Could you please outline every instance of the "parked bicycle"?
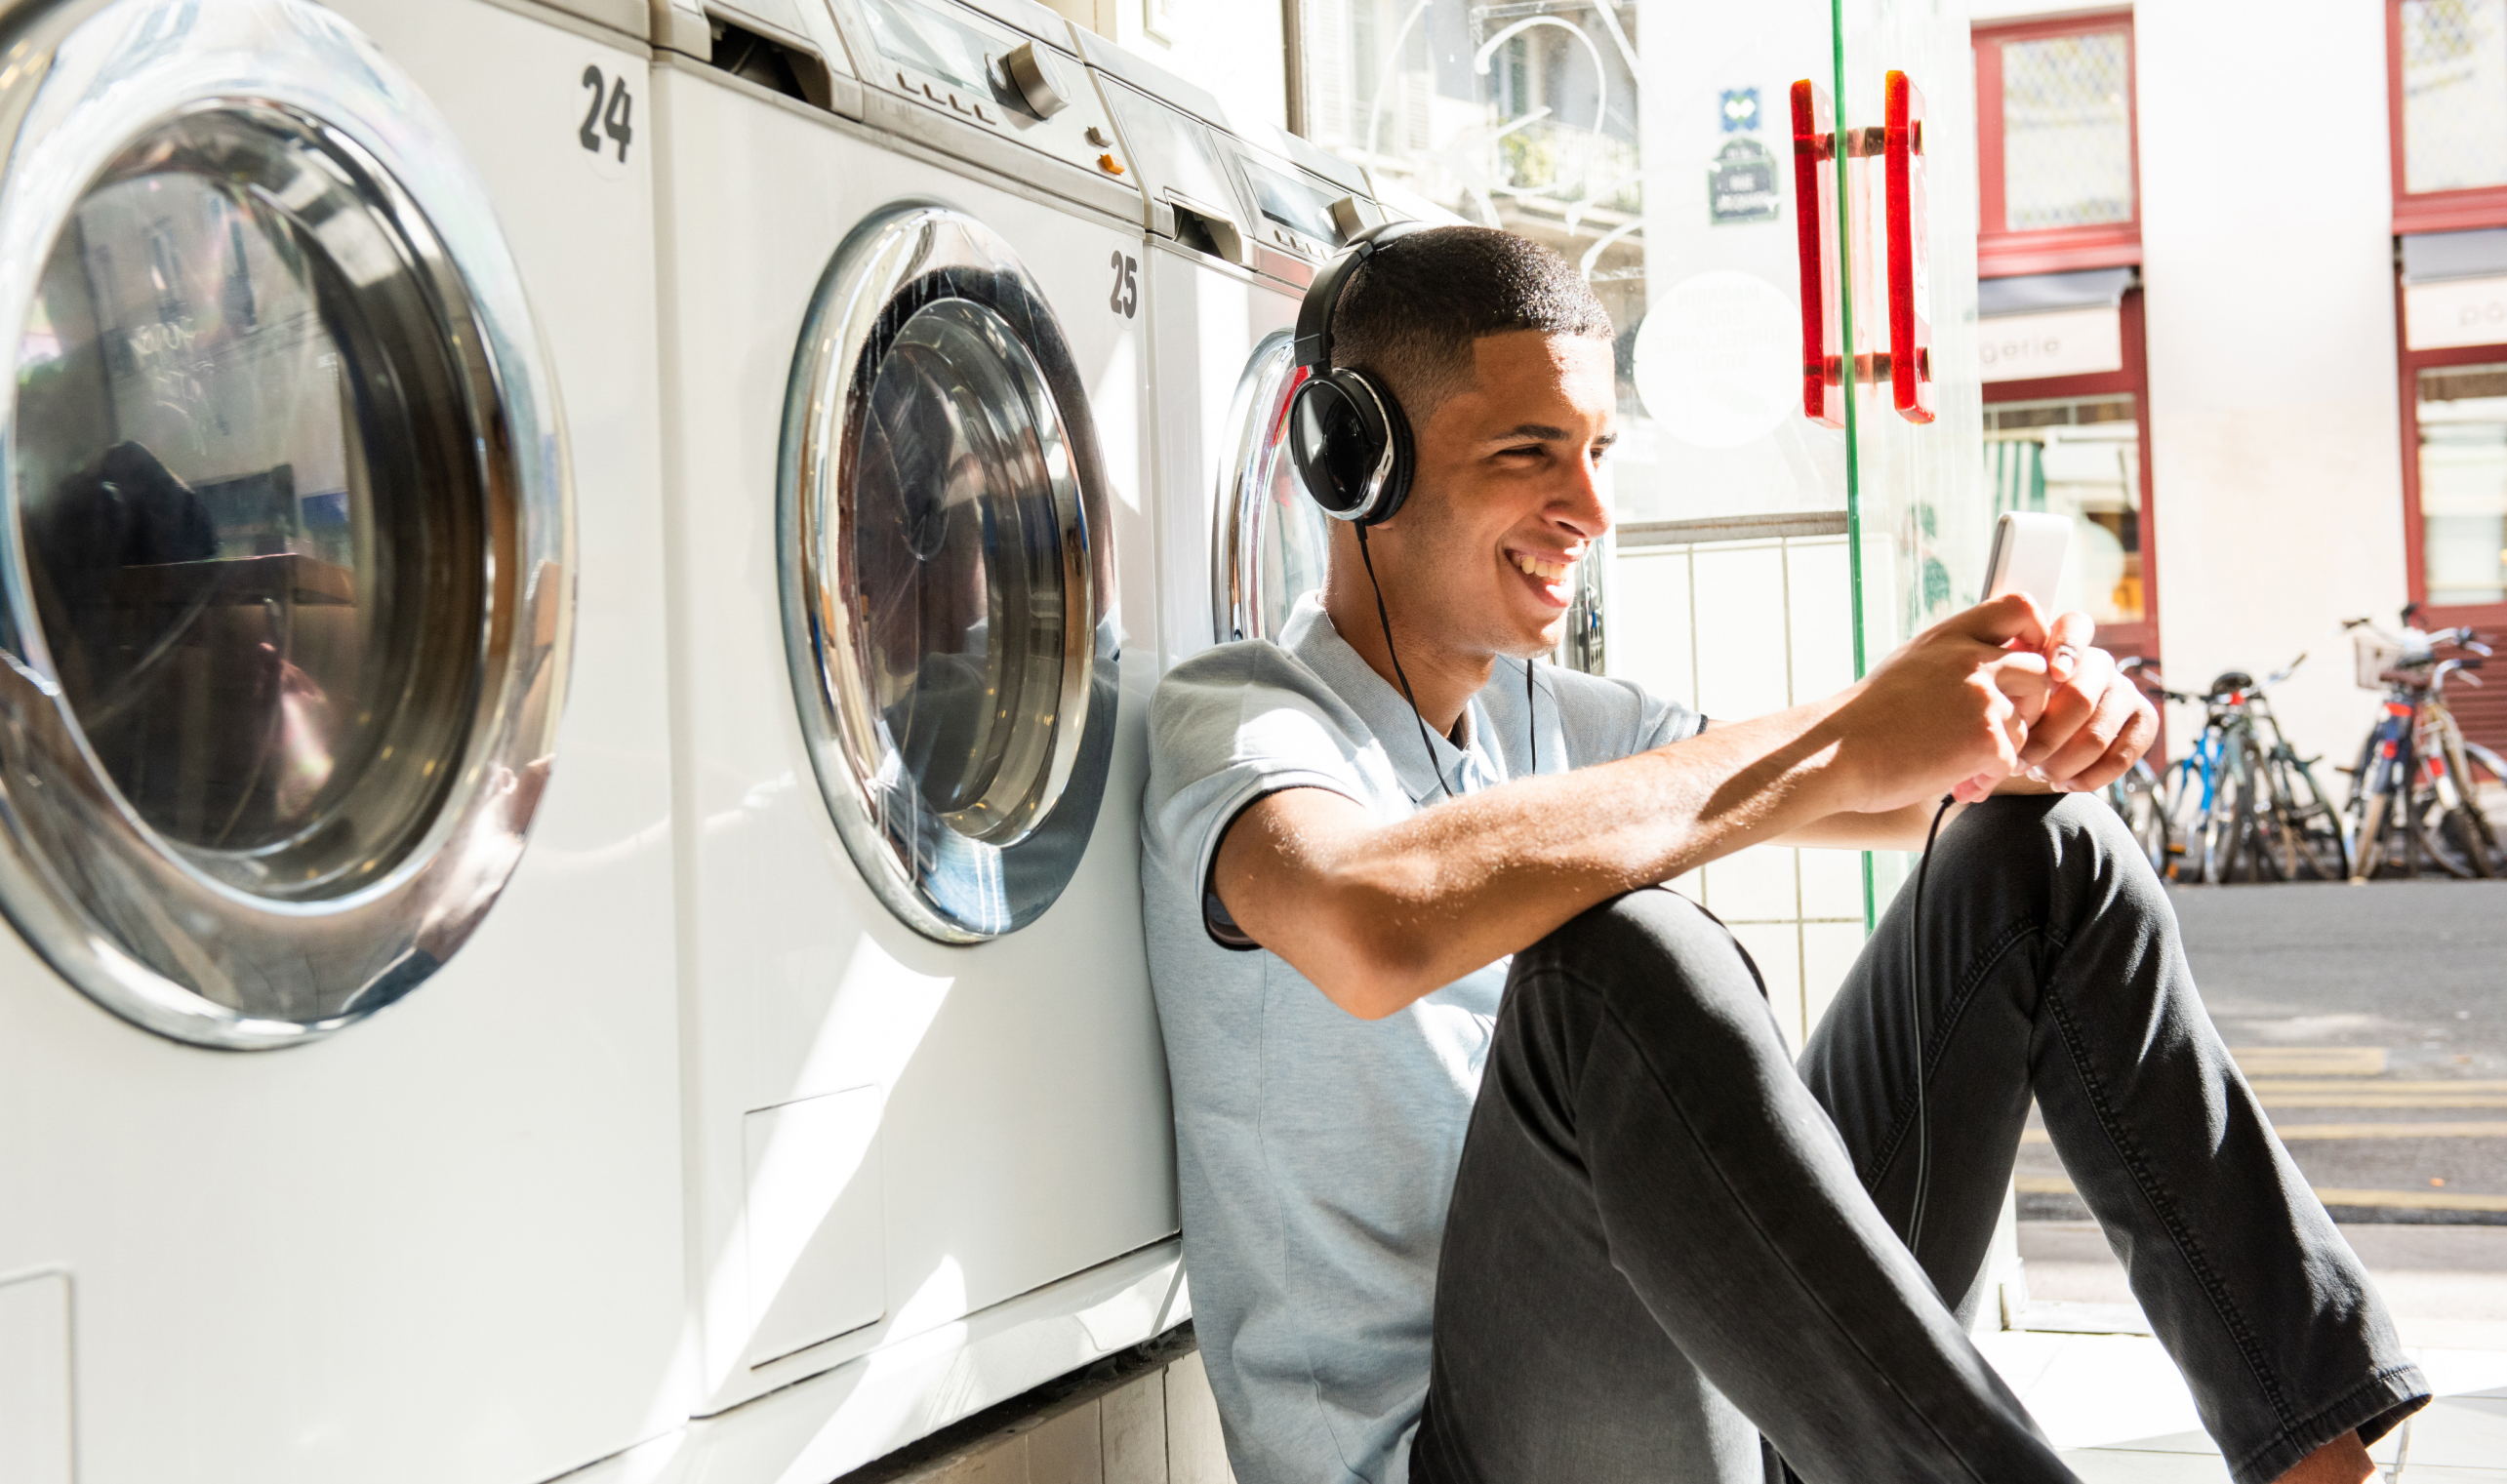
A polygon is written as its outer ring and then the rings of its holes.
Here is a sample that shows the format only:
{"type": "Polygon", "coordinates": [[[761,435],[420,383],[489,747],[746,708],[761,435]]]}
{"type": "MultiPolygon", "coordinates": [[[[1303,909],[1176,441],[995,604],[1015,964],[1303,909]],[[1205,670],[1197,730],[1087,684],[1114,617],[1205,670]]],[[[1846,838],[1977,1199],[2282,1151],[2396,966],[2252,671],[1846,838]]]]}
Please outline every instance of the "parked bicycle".
{"type": "Polygon", "coordinates": [[[2488,798],[2507,791],[2507,770],[2496,751],[2465,740],[2444,698],[2449,679],[2479,687],[2477,670],[2492,652],[2468,626],[2424,632],[2411,625],[2417,604],[2405,608],[2403,634],[2389,634],[2363,618],[2345,622],[2354,637],[2360,685],[2386,692],[2382,714],[2363,745],[2353,776],[2348,811],[2355,877],[2365,880],[2388,868],[2416,877],[2423,858],[2457,877],[2487,877],[2507,872],[2498,827],[2484,808],[2488,798]],[[2448,644],[2467,655],[2441,660],[2435,651],[2448,644]]]}
{"type": "Polygon", "coordinates": [[[2285,736],[2268,701],[2269,690],[2286,680],[2308,657],[2304,653],[2260,684],[2244,671],[2224,671],[2202,696],[2173,691],[2145,666],[2140,669],[2144,688],[2164,701],[2204,706],[2204,723],[2183,757],[2166,767],[2161,787],[2171,878],[2219,884],[2240,880],[2340,880],[2350,871],[2342,821],[2313,774],[2317,758],[2301,758],[2285,736]]]}

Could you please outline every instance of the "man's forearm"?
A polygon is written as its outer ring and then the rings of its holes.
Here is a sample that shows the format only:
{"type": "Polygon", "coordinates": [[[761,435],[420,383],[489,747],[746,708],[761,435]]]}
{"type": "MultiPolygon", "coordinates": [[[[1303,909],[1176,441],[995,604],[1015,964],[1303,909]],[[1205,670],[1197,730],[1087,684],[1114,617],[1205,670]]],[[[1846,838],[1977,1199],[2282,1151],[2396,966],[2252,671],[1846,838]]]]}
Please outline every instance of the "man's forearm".
{"type": "MultiPolygon", "coordinates": [[[[1879,813],[1842,812],[1807,822],[1761,843],[1809,848],[1918,851],[1923,849],[1940,807],[1939,799],[1879,813]]],[[[2002,781],[1994,789],[1994,794],[2039,794],[2052,791],[2047,784],[2021,775],[2002,781]]],[[[1953,803],[1943,824],[1958,818],[1970,804],[1953,803]]]]}
{"type": "Polygon", "coordinates": [[[1447,803],[1393,826],[1332,830],[1330,811],[1354,807],[1330,794],[1299,805],[1290,794],[1264,801],[1232,830],[1218,862],[1220,895],[1239,923],[1355,1014],[1380,1016],[1542,937],[1580,912],[1626,890],[1666,880],[1734,850],[1839,814],[1855,796],[1839,760],[1843,736],[1836,721],[1850,693],[1604,765],[1526,781],[1447,803]],[[1293,902],[1279,896],[1281,884],[1321,879],[1325,888],[1293,902]]]}

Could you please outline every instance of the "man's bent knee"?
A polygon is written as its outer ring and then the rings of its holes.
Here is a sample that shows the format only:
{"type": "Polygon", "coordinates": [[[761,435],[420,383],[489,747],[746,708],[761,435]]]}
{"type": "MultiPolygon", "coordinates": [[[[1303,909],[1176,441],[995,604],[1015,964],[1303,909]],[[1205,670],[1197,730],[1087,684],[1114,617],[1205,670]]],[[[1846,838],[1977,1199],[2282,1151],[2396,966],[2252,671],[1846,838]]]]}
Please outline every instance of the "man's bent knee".
{"type": "Polygon", "coordinates": [[[1972,807],[1944,830],[1936,848],[1935,872],[1955,873],[1971,868],[1988,869],[2003,879],[2050,888],[2058,876],[2122,883],[2139,876],[2156,884],[2147,861],[2123,821],[2096,794],[1998,795],[1972,807]]]}
{"type": "Polygon", "coordinates": [[[1509,995],[1587,994],[1599,999],[1625,1027],[1644,1038],[1696,1031],[1713,1022],[1771,1024],[1764,986],[1754,963],[1730,932],[1700,905],[1659,886],[1633,891],[1589,909],[1516,956],[1510,978],[1509,995]]]}

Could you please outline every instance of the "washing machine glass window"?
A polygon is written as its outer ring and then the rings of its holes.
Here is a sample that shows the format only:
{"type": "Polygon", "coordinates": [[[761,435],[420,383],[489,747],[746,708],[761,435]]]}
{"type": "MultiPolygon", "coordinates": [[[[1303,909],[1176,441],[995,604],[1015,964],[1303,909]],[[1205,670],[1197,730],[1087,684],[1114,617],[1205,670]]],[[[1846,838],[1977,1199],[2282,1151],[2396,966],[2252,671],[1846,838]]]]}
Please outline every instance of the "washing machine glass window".
{"type": "Polygon", "coordinates": [[[202,870],[242,890],[289,899],[335,897],[397,865],[417,840],[453,777],[469,718],[456,703],[477,686],[485,502],[458,443],[465,429],[432,322],[357,286],[354,268],[392,261],[387,232],[285,116],[205,111],[145,132],[81,198],[49,256],[21,343],[12,473],[37,610],[64,698],[99,764],[132,811],[202,870]]]}
{"type": "Polygon", "coordinates": [[[1115,705],[1112,594],[1102,466],[1083,390],[1068,346],[1035,284],[1000,238],[967,216],[936,208],[907,208],[865,224],[839,253],[813,307],[788,407],[784,467],[785,609],[798,702],[819,778],[839,832],[877,895],[910,927],[946,942],[975,942],[1023,927],[1051,904],[1077,866],[1102,798],[1115,705]]]}
{"type": "Polygon", "coordinates": [[[0,586],[0,760],[12,808],[0,817],[0,907],[65,978],[117,1014],[177,1038],[232,1049],[293,1044],[344,1026],[407,993],[450,958],[505,887],[548,769],[569,634],[564,453],[519,282],[488,206],[440,119],[391,64],[335,16],[299,0],[208,9],[169,0],[67,20],[39,92],[0,100],[25,111],[9,178],[0,184],[0,237],[36,250],[0,262],[0,315],[15,316],[6,463],[16,563],[0,586]]]}
{"type": "Polygon", "coordinates": [[[1246,366],[1232,410],[1217,496],[1220,520],[1215,611],[1219,642],[1278,636],[1297,598],[1323,585],[1328,550],[1328,520],[1304,490],[1285,453],[1289,397],[1309,373],[1294,363],[1292,335],[1282,330],[1262,340],[1246,366]]]}

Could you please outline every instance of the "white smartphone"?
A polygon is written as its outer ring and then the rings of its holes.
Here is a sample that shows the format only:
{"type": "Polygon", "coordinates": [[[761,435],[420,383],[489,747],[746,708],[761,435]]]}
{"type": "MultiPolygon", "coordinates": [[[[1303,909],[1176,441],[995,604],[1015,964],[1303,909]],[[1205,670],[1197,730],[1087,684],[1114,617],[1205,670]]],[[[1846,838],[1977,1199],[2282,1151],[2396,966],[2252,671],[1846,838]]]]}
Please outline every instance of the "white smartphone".
{"type": "Polygon", "coordinates": [[[1985,601],[2015,591],[2028,594],[2050,616],[2064,569],[2073,529],[2070,518],[2054,513],[2006,511],[2000,515],[1989,558],[1985,601]]]}

